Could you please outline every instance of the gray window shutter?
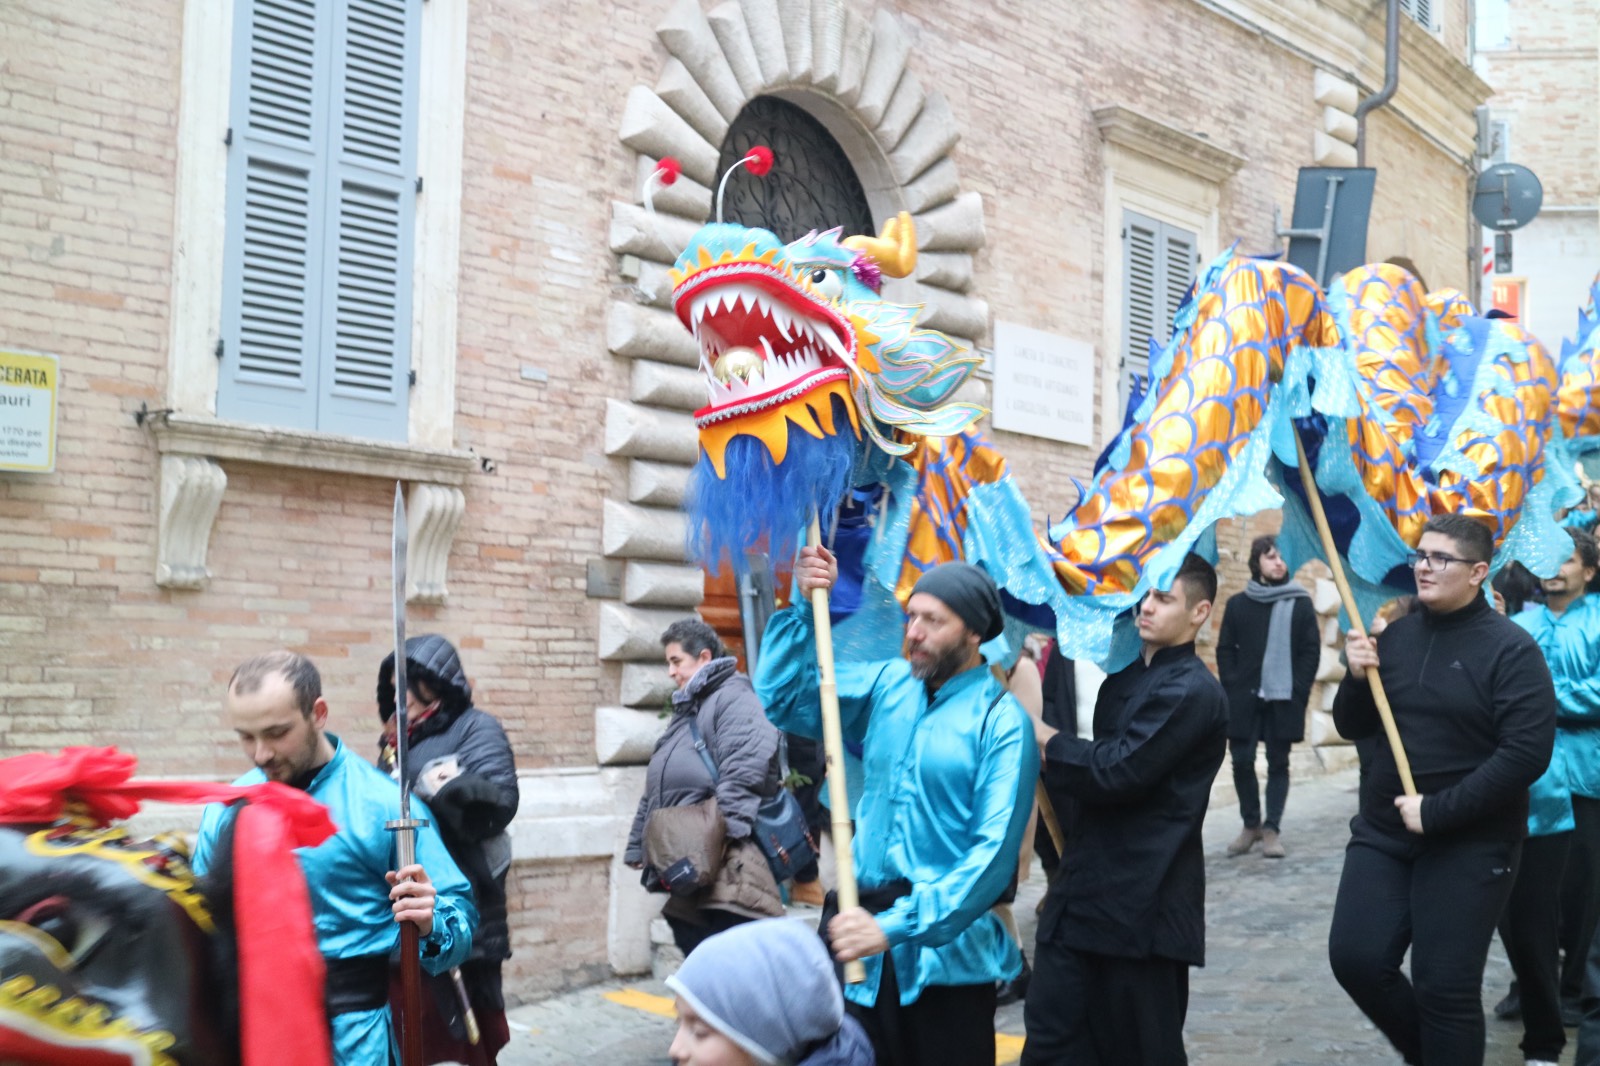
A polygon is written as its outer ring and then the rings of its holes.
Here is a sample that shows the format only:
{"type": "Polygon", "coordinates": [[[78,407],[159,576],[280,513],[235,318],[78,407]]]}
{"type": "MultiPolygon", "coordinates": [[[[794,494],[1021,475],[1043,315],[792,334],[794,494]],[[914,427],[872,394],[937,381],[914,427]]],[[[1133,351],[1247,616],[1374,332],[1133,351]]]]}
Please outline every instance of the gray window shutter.
{"type": "Polygon", "coordinates": [[[1122,369],[1119,379],[1119,401],[1125,405],[1135,379],[1148,377],[1151,341],[1163,348],[1171,336],[1173,320],[1197,274],[1197,238],[1192,232],[1128,210],[1123,217],[1124,291],[1124,315],[1122,369]]]}
{"type": "Polygon", "coordinates": [[[1120,404],[1125,405],[1134,381],[1147,375],[1149,342],[1156,332],[1164,307],[1159,283],[1161,222],[1125,210],[1123,222],[1124,289],[1123,302],[1124,315],[1123,346],[1118,386],[1120,404]]]}
{"type": "Polygon", "coordinates": [[[336,61],[330,138],[336,163],[329,176],[328,306],[324,320],[320,428],[334,433],[397,440],[407,439],[411,327],[412,255],[415,209],[417,79],[421,3],[417,0],[340,0],[334,33],[336,61]]]}
{"type": "Polygon", "coordinates": [[[229,173],[219,417],[387,440],[407,439],[420,0],[239,0],[232,95],[233,136],[229,173]]]}
{"type": "Polygon", "coordinates": [[[236,17],[223,286],[222,359],[217,408],[220,418],[308,429],[316,428],[317,387],[314,342],[320,317],[316,294],[321,291],[323,205],[321,193],[327,108],[327,0],[242,0],[236,17]]]}
{"type": "Polygon", "coordinates": [[[1193,233],[1168,224],[1162,224],[1162,275],[1165,292],[1163,335],[1157,338],[1163,343],[1170,338],[1177,313],[1195,280],[1198,266],[1196,237],[1193,233]]]}

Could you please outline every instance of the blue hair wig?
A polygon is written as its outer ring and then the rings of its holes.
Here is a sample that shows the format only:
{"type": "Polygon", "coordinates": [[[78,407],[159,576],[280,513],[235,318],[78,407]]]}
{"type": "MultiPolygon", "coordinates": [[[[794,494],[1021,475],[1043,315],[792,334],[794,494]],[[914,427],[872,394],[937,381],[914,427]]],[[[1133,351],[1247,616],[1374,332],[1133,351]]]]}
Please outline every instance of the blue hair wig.
{"type": "MultiPolygon", "coordinates": [[[[720,573],[725,559],[741,574],[748,570],[747,552],[764,550],[780,565],[792,557],[813,514],[821,516],[825,524],[849,487],[860,444],[850,431],[816,438],[791,422],[788,426],[788,449],[783,463],[775,463],[766,444],[756,438],[737,434],[725,446],[725,478],[719,478],[703,451],[690,477],[685,507],[688,517],[688,554],[712,573],[720,573]]],[[[848,414],[836,407],[834,425],[848,427],[848,414]]]]}

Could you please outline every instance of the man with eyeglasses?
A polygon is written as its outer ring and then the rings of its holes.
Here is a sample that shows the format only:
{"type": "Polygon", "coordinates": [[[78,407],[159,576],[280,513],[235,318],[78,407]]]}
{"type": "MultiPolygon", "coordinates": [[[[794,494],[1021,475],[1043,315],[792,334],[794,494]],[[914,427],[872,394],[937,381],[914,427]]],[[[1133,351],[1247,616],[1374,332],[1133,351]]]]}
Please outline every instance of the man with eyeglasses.
{"type": "Polygon", "coordinates": [[[1493,610],[1484,592],[1494,544],[1486,526],[1465,515],[1437,515],[1426,524],[1412,559],[1421,610],[1394,621],[1375,641],[1351,631],[1345,645],[1350,670],[1335,696],[1334,719],[1341,734],[1354,740],[1382,730],[1366,672],[1380,671],[1420,795],[1404,796],[1392,751],[1381,744],[1362,788],[1329,933],[1330,964],[1339,983],[1408,1062],[1434,1066],[1481,1066],[1486,1046],[1480,987],[1491,937],[1512,887],[1528,817],[1528,790],[1551,761],[1557,703],[1549,671],[1531,635],[1493,610]],[[1410,978],[1400,968],[1409,947],[1410,978]]]}

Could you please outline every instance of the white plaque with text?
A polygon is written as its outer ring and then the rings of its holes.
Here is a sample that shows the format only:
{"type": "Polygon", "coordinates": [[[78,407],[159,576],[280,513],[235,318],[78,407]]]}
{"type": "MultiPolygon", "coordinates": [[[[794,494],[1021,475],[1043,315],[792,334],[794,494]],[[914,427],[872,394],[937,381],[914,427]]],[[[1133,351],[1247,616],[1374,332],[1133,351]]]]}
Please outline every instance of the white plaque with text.
{"type": "Polygon", "coordinates": [[[1094,400],[1095,358],[1092,344],[998,320],[994,325],[993,420],[994,428],[1085,446],[1092,445],[1094,437],[1094,400]]]}

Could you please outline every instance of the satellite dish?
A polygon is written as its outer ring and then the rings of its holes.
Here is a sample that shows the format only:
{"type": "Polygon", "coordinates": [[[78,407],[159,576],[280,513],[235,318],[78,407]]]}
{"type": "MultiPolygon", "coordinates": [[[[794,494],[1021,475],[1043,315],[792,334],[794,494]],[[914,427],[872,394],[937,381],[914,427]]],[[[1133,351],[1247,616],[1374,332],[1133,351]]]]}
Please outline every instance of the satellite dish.
{"type": "Polygon", "coordinates": [[[1524,166],[1508,163],[1493,164],[1481,172],[1476,179],[1472,210],[1474,216],[1483,226],[1500,231],[1516,230],[1537,217],[1542,204],[1542,185],[1534,173],[1524,166]]]}

